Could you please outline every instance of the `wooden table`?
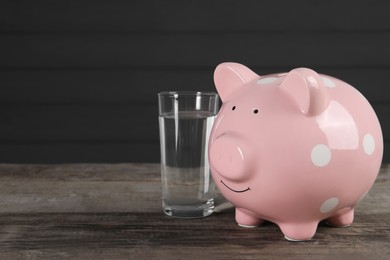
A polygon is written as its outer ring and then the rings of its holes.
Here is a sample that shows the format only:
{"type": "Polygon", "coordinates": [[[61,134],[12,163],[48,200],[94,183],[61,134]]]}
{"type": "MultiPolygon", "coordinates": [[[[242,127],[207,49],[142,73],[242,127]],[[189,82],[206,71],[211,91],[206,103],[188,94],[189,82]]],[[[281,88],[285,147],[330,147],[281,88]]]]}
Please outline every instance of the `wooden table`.
{"type": "Polygon", "coordinates": [[[203,219],[178,219],[166,217],[161,210],[160,179],[159,164],[76,164],[54,165],[19,165],[1,164],[0,172],[0,259],[355,259],[390,259],[390,165],[384,165],[372,190],[358,206],[353,226],[346,228],[333,228],[320,224],[314,239],[307,242],[289,242],[284,239],[278,227],[271,223],[252,229],[246,229],[236,226],[233,210],[224,211],[203,219]]]}

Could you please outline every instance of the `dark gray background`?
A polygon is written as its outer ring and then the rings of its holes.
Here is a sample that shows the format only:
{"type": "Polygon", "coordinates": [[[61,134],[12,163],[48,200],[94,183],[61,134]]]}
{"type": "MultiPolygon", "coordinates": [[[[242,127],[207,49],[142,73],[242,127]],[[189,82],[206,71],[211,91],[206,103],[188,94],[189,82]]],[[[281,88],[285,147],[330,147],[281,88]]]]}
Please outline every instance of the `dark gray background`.
{"type": "MultiPolygon", "coordinates": [[[[343,1],[335,0],[321,1],[305,0],[283,1],[239,1],[235,0],[159,1],[155,0],[93,1],[2,1],[0,3],[0,162],[48,163],[63,162],[159,162],[159,151],[157,109],[157,92],[163,90],[214,90],[212,78],[215,66],[224,61],[235,61],[247,65],[259,74],[286,71],[303,66],[343,79],[358,88],[371,102],[381,121],[386,146],[390,137],[390,97],[388,89],[390,73],[390,1],[343,1]]],[[[385,153],[384,161],[390,162],[389,153],[385,153]]]]}

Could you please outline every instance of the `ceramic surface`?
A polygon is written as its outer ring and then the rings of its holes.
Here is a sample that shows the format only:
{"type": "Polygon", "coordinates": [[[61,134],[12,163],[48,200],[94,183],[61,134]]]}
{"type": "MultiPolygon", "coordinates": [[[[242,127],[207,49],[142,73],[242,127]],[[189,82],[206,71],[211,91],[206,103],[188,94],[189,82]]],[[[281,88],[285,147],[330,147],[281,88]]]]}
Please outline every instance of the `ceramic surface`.
{"type": "Polygon", "coordinates": [[[216,120],[209,141],[209,156],[213,178],[216,184],[225,197],[236,207],[236,220],[240,226],[249,227],[260,225],[264,220],[276,223],[287,239],[295,241],[308,240],[314,236],[319,222],[326,219],[330,225],[347,226],[353,222],[354,209],[359,200],[365,196],[373,184],[380,169],[383,151],[383,142],[381,129],[377,116],[368,101],[353,87],[337,78],[320,74],[308,68],[298,68],[286,73],[259,76],[247,67],[237,63],[222,63],[216,69],[214,75],[215,85],[223,103],[216,120]]]}

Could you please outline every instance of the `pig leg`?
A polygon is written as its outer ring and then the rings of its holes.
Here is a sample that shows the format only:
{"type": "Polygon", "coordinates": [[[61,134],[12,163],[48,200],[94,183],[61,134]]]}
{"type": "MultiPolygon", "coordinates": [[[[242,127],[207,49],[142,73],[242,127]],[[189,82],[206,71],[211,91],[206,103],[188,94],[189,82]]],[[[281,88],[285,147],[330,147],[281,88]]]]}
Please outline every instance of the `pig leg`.
{"type": "Polygon", "coordinates": [[[285,238],[289,241],[305,241],[309,240],[314,236],[317,229],[318,223],[319,222],[306,222],[304,223],[283,223],[279,224],[279,226],[285,236],[285,238]]]}
{"type": "Polygon", "coordinates": [[[236,208],[235,213],[236,211],[236,221],[240,227],[252,228],[262,224],[264,221],[256,216],[254,213],[244,209],[240,208],[236,208]]]}
{"type": "Polygon", "coordinates": [[[354,208],[348,208],[340,211],[326,220],[326,223],[331,226],[343,227],[347,227],[351,225],[353,221],[354,217],[354,208]]]}

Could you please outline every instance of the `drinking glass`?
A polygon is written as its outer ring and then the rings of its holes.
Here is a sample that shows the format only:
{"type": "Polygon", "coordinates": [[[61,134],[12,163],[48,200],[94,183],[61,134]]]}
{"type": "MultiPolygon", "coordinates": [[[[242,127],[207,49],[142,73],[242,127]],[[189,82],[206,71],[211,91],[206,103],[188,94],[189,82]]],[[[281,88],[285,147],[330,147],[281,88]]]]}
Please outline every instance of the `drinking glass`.
{"type": "Polygon", "coordinates": [[[217,94],[213,92],[179,91],[170,91],[158,93],[159,109],[159,120],[161,160],[162,200],[162,206],[164,213],[170,216],[187,218],[204,217],[212,214],[214,207],[214,191],[215,187],[210,173],[208,155],[208,141],[211,129],[218,111],[219,100],[217,94]]]}

